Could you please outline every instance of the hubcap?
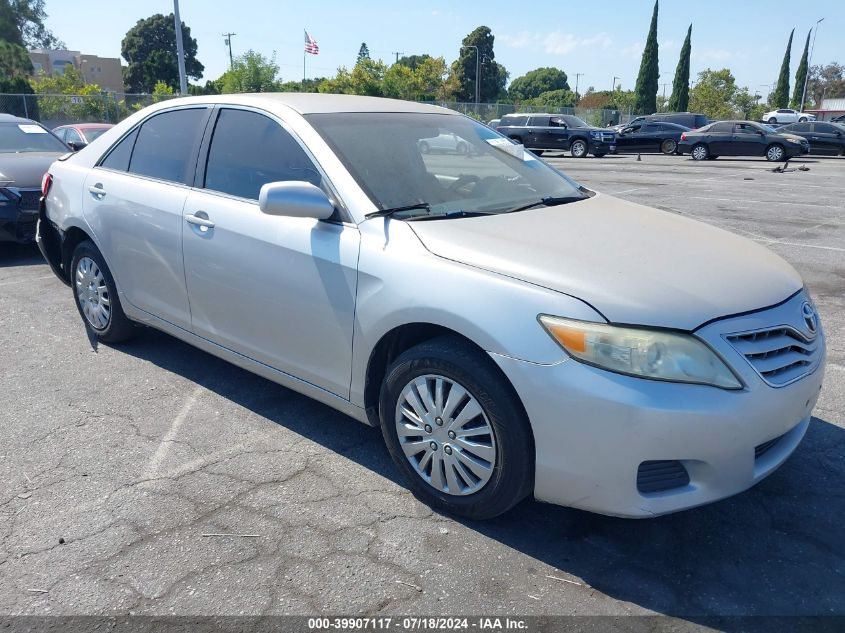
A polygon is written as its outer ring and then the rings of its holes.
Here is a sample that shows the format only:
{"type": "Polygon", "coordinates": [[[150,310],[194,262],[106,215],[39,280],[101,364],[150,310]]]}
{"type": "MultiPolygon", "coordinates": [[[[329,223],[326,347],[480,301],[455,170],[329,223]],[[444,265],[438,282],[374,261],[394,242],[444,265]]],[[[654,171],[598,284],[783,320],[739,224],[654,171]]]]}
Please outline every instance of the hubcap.
{"type": "Polygon", "coordinates": [[[424,375],[414,379],[404,387],[398,400],[395,415],[395,423],[400,446],[417,474],[436,490],[450,495],[465,496],[481,490],[491,478],[497,457],[497,448],[492,426],[477,400],[463,387],[455,381],[440,375],[424,375]]]}
{"type": "Polygon", "coordinates": [[[667,153],[673,153],[676,147],[676,144],[674,140],[667,140],[664,145],[664,151],[667,153]]]}
{"type": "Polygon", "coordinates": [[[75,278],[75,286],[77,297],[83,313],[89,325],[98,330],[103,330],[108,326],[111,314],[110,297],[104,276],[94,260],[88,257],[82,257],[77,264],[75,278]]]}
{"type": "Polygon", "coordinates": [[[585,145],[581,142],[576,142],[573,147],[573,152],[576,156],[580,156],[585,153],[586,149],[585,145]]]}
{"type": "Polygon", "coordinates": [[[780,160],[783,155],[783,150],[779,147],[773,147],[769,149],[769,156],[770,160],[775,161],[780,160]]]}
{"type": "Polygon", "coordinates": [[[705,158],[706,156],[706,152],[705,148],[701,147],[698,147],[693,150],[693,157],[696,159],[700,160],[705,158]]]}

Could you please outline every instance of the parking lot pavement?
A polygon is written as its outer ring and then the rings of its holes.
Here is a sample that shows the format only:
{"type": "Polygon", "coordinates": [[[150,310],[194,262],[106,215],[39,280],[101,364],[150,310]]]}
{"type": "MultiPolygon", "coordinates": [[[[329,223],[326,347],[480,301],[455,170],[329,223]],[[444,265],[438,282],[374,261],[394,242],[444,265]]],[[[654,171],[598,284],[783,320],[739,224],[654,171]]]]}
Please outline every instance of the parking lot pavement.
{"type": "Polygon", "coordinates": [[[377,431],[157,332],[148,332],[132,343],[92,350],[67,288],[54,278],[33,248],[0,247],[0,395],[0,613],[218,614],[296,613],[535,614],[672,614],[693,622],[712,614],[845,614],[845,486],[845,227],[845,160],[805,160],[810,170],[773,174],[768,162],[726,159],[700,164],[680,157],[628,156],[599,159],[548,159],[584,184],[610,194],[698,218],[762,242],[789,260],[804,276],[818,304],[828,334],[829,362],[825,386],[805,442],[782,468],[749,492],[713,505],[653,520],[620,520],[526,501],[504,517],[484,523],[456,522],[418,503],[398,479],[377,431]]]}

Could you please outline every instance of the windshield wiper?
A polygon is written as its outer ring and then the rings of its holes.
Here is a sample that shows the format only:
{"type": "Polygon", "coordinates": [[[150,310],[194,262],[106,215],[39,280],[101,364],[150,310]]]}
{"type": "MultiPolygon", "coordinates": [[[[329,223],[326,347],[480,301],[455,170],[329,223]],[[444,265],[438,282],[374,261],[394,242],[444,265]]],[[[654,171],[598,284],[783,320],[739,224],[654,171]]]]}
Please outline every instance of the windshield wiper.
{"type": "Polygon", "coordinates": [[[364,219],[368,219],[378,217],[389,217],[399,212],[420,209],[431,210],[429,203],[425,202],[386,209],[366,214],[364,219]]]}
{"type": "Polygon", "coordinates": [[[484,216],[485,215],[492,215],[493,212],[455,210],[442,213],[425,215],[408,218],[408,221],[422,221],[446,219],[460,218],[484,216]]]}
{"type": "Polygon", "coordinates": [[[540,206],[553,206],[575,202],[587,199],[588,196],[576,196],[554,197],[549,196],[533,202],[501,212],[502,213],[513,213],[529,209],[540,206]]]}

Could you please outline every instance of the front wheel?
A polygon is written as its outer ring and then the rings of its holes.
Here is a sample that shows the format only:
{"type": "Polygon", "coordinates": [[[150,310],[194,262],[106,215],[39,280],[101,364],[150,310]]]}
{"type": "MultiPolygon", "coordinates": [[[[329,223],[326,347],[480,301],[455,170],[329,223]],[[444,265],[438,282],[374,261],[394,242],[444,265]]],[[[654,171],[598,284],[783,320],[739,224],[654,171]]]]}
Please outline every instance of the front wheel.
{"type": "Polygon", "coordinates": [[[777,121],[776,117],[770,117],[767,122],[771,124],[776,123],[777,123],[777,121]]]}
{"type": "Polygon", "coordinates": [[[697,161],[702,161],[707,159],[709,155],[709,151],[706,145],[702,144],[697,144],[692,148],[691,153],[692,158],[697,161]]]}
{"type": "Polygon", "coordinates": [[[807,117],[800,117],[798,120],[798,121],[803,123],[808,121],[807,117]]]}
{"type": "Polygon", "coordinates": [[[777,144],[773,144],[767,148],[766,153],[766,159],[771,162],[779,162],[783,160],[785,156],[785,151],[782,146],[777,144]]]}
{"type": "Polygon", "coordinates": [[[669,155],[674,154],[677,149],[677,142],[673,139],[665,139],[661,145],[661,153],[669,155]]]}
{"type": "Polygon", "coordinates": [[[86,326],[100,341],[108,343],[117,343],[133,337],[137,330],[133,323],[126,317],[121,305],[114,280],[102,255],[92,241],[86,240],[76,246],[71,259],[72,285],[76,306],[86,326]]]}
{"type": "Polygon", "coordinates": [[[571,155],[576,158],[582,158],[586,157],[588,153],[588,149],[587,142],[581,139],[577,139],[572,142],[570,149],[571,155]]]}
{"type": "Polygon", "coordinates": [[[401,354],[389,368],[381,388],[379,409],[382,433],[393,460],[408,480],[413,491],[421,500],[438,509],[472,519],[492,518],[505,512],[529,494],[533,487],[534,458],[533,441],[528,420],[512,387],[487,357],[468,343],[458,338],[447,336],[427,341],[401,354]]]}

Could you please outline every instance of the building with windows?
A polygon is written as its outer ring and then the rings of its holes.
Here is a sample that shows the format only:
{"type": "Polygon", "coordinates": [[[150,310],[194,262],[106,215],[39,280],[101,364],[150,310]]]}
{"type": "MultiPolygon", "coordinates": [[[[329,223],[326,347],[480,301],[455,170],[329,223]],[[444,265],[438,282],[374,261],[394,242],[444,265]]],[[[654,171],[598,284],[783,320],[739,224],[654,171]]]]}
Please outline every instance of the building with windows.
{"type": "Polygon", "coordinates": [[[62,75],[68,65],[75,67],[85,82],[98,85],[104,90],[110,92],[123,93],[125,89],[123,81],[122,67],[119,58],[110,58],[84,54],[79,51],[38,49],[32,49],[29,53],[35,74],[62,75]]]}

